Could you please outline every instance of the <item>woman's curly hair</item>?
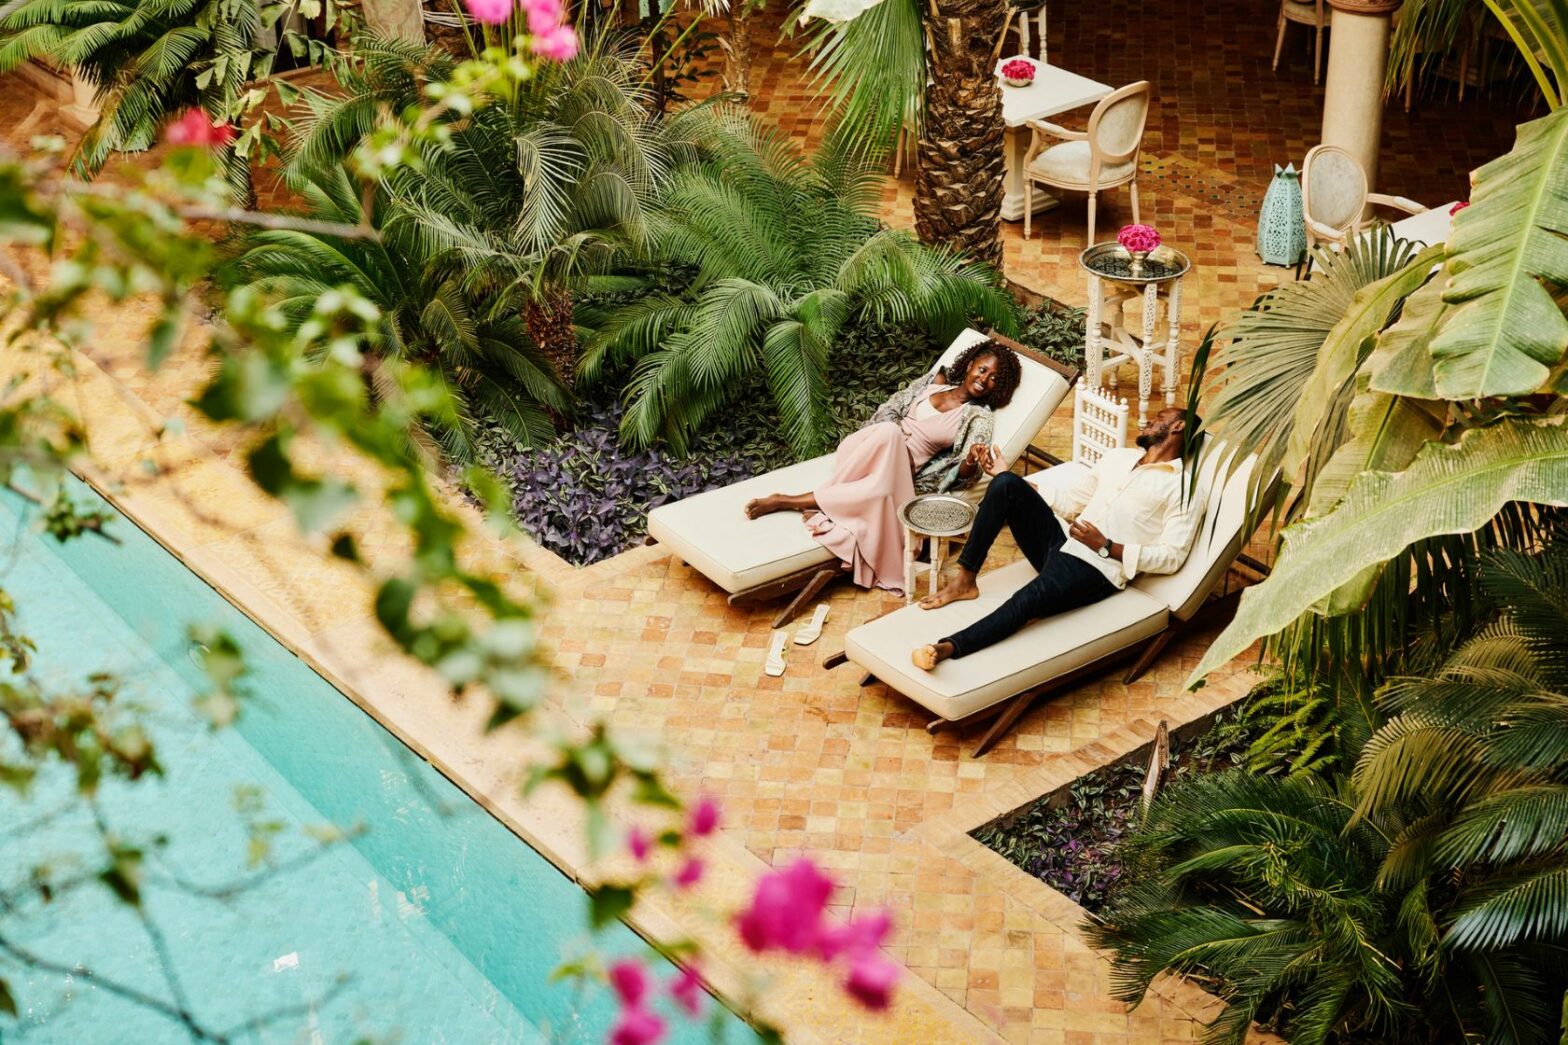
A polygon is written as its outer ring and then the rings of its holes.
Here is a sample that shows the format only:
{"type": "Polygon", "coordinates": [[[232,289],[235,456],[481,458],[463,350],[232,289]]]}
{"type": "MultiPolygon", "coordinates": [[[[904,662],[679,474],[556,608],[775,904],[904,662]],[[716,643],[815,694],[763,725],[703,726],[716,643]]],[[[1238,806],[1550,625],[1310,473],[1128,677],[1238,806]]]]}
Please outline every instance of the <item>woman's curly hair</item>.
{"type": "Polygon", "coordinates": [[[1021,362],[1016,352],[995,340],[988,339],[963,350],[943,371],[943,378],[954,385],[961,384],[974,362],[986,355],[991,355],[997,360],[996,379],[990,392],[973,402],[994,410],[1000,410],[1009,404],[1021,382],[1022,372],[1021,362]]]}

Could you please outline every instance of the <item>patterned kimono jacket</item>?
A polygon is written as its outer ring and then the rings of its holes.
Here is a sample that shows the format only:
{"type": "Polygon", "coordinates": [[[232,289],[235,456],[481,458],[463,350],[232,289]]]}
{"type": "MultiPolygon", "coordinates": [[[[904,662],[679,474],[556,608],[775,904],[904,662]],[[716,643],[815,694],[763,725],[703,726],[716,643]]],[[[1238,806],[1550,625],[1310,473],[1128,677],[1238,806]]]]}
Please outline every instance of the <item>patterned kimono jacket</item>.
{"type": "MultiPolygon", "coordinates": [[[[952,447],[938,453],[914,473],[915,491],[920,494],[952,491],[973,485],[984,473],[978,468],[973,476],[963,480],[958,474],[960,465],[973,445],[991,443],[994,436],[994,412],[988,407],[971,402],[963,404],[957,430],[952,447]]],[[[890,421],[901,423],[924,397],[921,393],[937,379],[937,373],[929,373],[920,377],[895,394],[874,413],[868,424],[890,421]]]]}

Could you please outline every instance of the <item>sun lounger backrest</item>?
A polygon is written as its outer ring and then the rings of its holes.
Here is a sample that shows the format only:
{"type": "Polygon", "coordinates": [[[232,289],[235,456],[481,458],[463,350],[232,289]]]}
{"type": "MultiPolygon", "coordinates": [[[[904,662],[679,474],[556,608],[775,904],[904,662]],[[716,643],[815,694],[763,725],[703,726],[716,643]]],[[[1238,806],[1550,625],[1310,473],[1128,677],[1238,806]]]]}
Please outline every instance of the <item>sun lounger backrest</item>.
{"type": "MultiPolygon", "coordinates": [[[[1009,464],[1016,462],[1030,442],[1068,394],[1070,384],[1061,374],[1026,356],[1020,356],[1022,371],[1020,385],[1009,405],[996,413],[994,441],[1009,464]]],[[[986,339],[986,335],[973,329],[967,329],[959,335],[933,368],[945,366],[971,345],[986,339]]]]}
{"type": "Polygon", "coordinates": [[[1222,474],[1234,452],[1215,442],[1201,455],[1199,489],[1207,492],[1205,520],[1181,569],[1170,575],[1143,575],[1133,580],[1132,585],[1168,605],[1174,617],[1185,620],[1193,615],[1220,581],[1246,542],[1245,527],[1249,487],[1256,459],[1250,456],[1231,473],[1219,490],[1214,489],[1216,476],[1222,474]]]}

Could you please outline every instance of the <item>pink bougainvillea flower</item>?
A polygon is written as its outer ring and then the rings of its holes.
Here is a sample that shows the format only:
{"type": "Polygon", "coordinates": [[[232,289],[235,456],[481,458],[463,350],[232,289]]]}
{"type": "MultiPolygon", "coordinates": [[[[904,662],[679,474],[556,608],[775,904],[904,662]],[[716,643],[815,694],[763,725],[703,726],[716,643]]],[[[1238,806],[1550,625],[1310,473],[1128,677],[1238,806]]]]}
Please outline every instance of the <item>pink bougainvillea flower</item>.
{"type": "Polygon", "coordinates": [[[514,0],[463,0],[469,12],[474,19],[484,24],[497,25],[505,23],[514,9],[514,0]]]}
{"type": "Polygon", "coordinates": [[[798,955],[817,948],[822,934],[821,920],[828,900],[835,887],[834,881],[822,872],[808,859],[803,858],[781,871],[771,872],[758,881],[751,905],[740,915],[738,927],[744,943],[755,953],[777,948],[798,955]]]}
{"type": "Polygon", "coordinates": [[[565,9],[561,0],[519,0],[526,14],[530,33],[541,34],[565,22],[565,9]]]}
{"type": "Polygon", "coordinates": [[[649,986],[648,976],[641,963],[631,959],[623,959],[612,964],[608,970],[609,982],[624,1007],[631,1008],[639,1007],[647,994],[649,986]]]}
{"type": "Polygon", "coordinates": [[[665,1031],[665,1022],[661,1017],[643,1008],[634,1006],[623,1009],[620,1018],[611,1031],[608,1045],[654,1045],[662,1039],[665,1031]]]}
{"type": "Polygon", "coordinates": [[[562,25],[533,36],[531,40],[531,46],[534,53],[542,58],[560,62],[568,61],[578,53],[578,39],[574,30],[569,26],[562,25]]]}
{"type": "Polygon", "coordinates": [[[697,837],[708,837],[720,824],[720,807],[715,799],[705,795],[700,798],[691,813],[689,820],[689,831],[697,837]]]}
{"type": "Polygon", "coordinates": [[[876,1011],[884,1010],[889,1006],[893,989],[898,978],[898,967],[889,961],[874,954],[866,954],[853,961],[845,987],[846,991],[861,1004],[867,1008],[876,1011]]]}
{"type": "Polygon", "coordinates": [[[674,878],[675,885],[681,889],[688,889],[697,884],[703,876],[705,866],[701,858],[691,857],[686,860],[678,870],[674,878]]]}
{"type": "Polygon", "coordinates": [[[644,862],[648,859],[651,849],[651,840],[646,832],[638,827],[632,827],[628,833],[627,840],[628,849],[638,862],[644,862]]]}
{"type": "Polygon", "coordinates": [[[693,965],[682,969],[675,978],[670,981],[669,992],[677,1004],[688,1017],[695,1019],[701,1014],[703,989],[699,975],[693,965]]]}
{"type": "Polygon", "coordinates": [[[1143,224],[1133,224],[1122,227],[1117,236],[1117,242],[1129,252],[1145,252],[1155,250],[1161,243],[1160,233],[1151,226],[1143,224]]]}
{"type": "Polygon", "coordinates": [[[1453,216],[1457,215],[1460,211],[1467,208],[1471,205],[1470,201],[1466,200],[1457,202],[1450,208],[1450,215],[1453,216]]]}
{"type": "Polygon", "coordinates": [[[235,138],[234,128],[227,124],[214,124],[204,112],[197,108],[186,109],[179,119],[169,124],[165,132],[165,139],[169,144],[179,146],[201,146],[212,147],[226,145],[235,138]]]}
{"type": "Polygon", "coordinates": [[[852,961],[873,953],[880,947],[890,934],[892,927],[891,914],[885,909],[879,909],[869,914],[852,920],[844,926],[823,930],[818,941],[818,952],[826,960],[832,960],[840,955],[847,955],[852,961]]]}

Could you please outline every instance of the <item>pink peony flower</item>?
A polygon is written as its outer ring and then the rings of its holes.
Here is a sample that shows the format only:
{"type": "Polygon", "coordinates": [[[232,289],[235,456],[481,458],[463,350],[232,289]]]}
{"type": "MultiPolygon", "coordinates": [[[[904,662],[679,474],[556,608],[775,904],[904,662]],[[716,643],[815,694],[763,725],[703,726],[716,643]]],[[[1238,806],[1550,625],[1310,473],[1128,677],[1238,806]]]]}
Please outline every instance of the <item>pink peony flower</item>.
{"type": "Polygon", "coordinates": [[[689,966],[682,969],[675,978],[670,981],[669,992],[677,1004],[688,1017],[695,1019],[701,1014],[703,990],[700,978],[695,968],[689,966]]]}
{"type": "Polygon", "coordinates": [[[612,1029],[609,1039],[609,1045],[654,1045],[662,1039],[665,1031],[665,1022],[661,1017],[645,1009],[638,1007],[628,1007],[623,1010],[619,1020],[612,1029]]]}
{"type": "Polygon", "coordinates": [[[686,860],[678,870],[674,878],[675,885],[681,889],[688,889],[697,884],[702,878],[705,868],[703,861],[699,858],[691,857],[686,860]]]}
{"type": "Polygon", "coordinates": [[[1455,216],[1462,210],[1468,208],[1471,204],[1469,200],[1456,202],[1450,209],[1450,215],[1455,216]]]}
{"type": "Polygon", "coordinates": [[[1122,227],[1117,236],[1117,242],[1130,252],[1151,252],[1161,244],[1161,237],[1153,227],[1141,224],[1133,224],[1122,227]]]}
{"type": "Polygon", "coordinates": [[[876,1011],[884,1010],[890,1005],[892,991],[898,978],[899,971],[896,965],[874,954],[866,954],[855,960],[852,964],[845,988],[848,993],[866,1008],[876,1011]]]}
{"type": "Polygon", "coordinates": [[[578,37],[572,27],[562,25],[550,29],[543,33],[532,36],[531,45],[533,52],[541,58],[561,62],[568,61],[578,53],[578,37]]]}
{"type": "Polygon", "coordinates": [[[214,124],[200,108],[190,108],[185,111],[179,119],[169,124],[165,131],[165,139],[170,145],[216,147],[228,144],[235,138],[234,128],[227,124],[214,124]]]}
{"type": "Polygon", "coordinates": [[[469,12],[474,19],[484,24],[497,25],[506,23],[514,8],[514,0],[463,0],[469,12]]]}
{"type": "Polygon", "coordinates": [[[790,953],[801,954],[817,948],[822,934],[821,921],[827,902],[835,887],[834,881],[823,873],[808,859],[802,858],[782,871],[771,872],[758,881],[751,904],[738,920],[739,932],[748,948],[758,953],[771,949],[781,949],[790,953]]]}
{"type": "Polygon", "coordinates": [[[818,941],[818,953],[826,960],[830,961],[841,955],[846,955],[853,960],[872,954],[881,946],[891,932],[892,924],[891,916],[886,909],[880,909],[868,915],[852,920],[842,927],[826,929],[822,932],[818,941]]]}
{"type": "Polygon", "coordinates": [[[718,804],[710,795],[701,797],[692,811],[689,820],[689,831],[697,837],[708,837],[720,824],[720,809],[718,804]]]}
{"type": "Polygon", "coordinates": [[[639,827],[632,827],[629,831],[627,837],[627,848],[639,863],[646,862],[650,854],[651,848],[651,840],[646,832],[639,827]]]}
{"type": "Polygon", "coordinates": [[[1001,73],[1004,78],[1015,80],[1032,80],[1037,73],[1033,63],[1024,59],[1014,59],[1004,64],[1001,69],[1001,73]]]}
{"type": "Polygon", "coordinates": [[[640,963],[632,959],[622,959],[612,964],[607,971],[610,984],[625,1008],[638,1008],[647,994],[649,985],[647,973],[640,963]]]}

